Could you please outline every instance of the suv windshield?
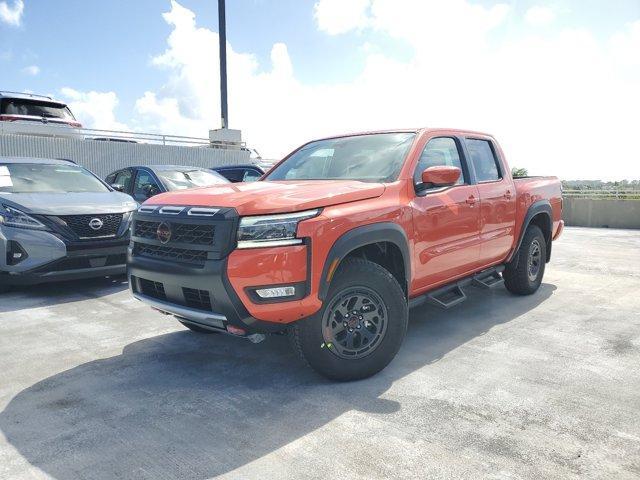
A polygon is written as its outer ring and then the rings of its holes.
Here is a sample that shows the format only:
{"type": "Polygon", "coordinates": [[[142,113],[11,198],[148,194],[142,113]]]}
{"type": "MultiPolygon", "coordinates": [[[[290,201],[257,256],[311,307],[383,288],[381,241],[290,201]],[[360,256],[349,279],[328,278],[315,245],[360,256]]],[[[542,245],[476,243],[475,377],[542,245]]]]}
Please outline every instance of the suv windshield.
{"type": "Polygon", "coordinates": [[[267,175],[266,180],[323,180],[346,179],[367,182],[390,182],[396,180],[408,151],[415,137],[415,133],[383,133],[361,135],[317,141],[308,144],[299,149],[267,175]]]}
{"type": "Polygon", "coordinates": [[[20,115],[53,118],[76,121],[71,112],[65,105],[61,104],[37,101],[17,99],[4,99],[0,106],[0,114],[11,115],[20,115]]]}
{"type": "Polygon", "coordinates": [[[202,169],[195,169],[191,170],[163,170],[155,171],[168,190],[177,190],[208,186],[229,183],[229,181],[220,175],[211,171],[202,169]]]}
{"type": "Polygon", "coordinates": [[[19,163],[15,164],[0,164],[0,193],[57,193],[80,192],[106,192],[111,191],[101,181],[88,171],[76,165],[52,164],[36,164],[19,163]]]}

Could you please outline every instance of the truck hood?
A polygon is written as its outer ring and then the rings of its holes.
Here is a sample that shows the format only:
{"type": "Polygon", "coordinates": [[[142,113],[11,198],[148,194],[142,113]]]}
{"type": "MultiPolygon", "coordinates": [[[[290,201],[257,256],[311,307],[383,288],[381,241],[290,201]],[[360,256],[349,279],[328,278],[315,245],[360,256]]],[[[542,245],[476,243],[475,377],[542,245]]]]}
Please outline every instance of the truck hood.
{"type": "Polygon", "coordinates": [[[234,207],[240,215],[251,215],[294,212],[378,197],[385,191],[385,185],[378,183],[368,183],[348,180],[328,181],[306,180],[308,181],[264,181],[228,184],[160,194],[148,200],[144,205],[177,205],[211,207],[234,207]]]}
{"type": "Polygon", "coordinates": [[[118,192],[110,192],[88,193],[84,192],[72,193],[7,193],[3,192],[0,196],[0,202],[24,211],[28,213],[50,215],[71,215],[94,214],[121,213],[136,209],[137,203],[128,195],[118,192]]]}

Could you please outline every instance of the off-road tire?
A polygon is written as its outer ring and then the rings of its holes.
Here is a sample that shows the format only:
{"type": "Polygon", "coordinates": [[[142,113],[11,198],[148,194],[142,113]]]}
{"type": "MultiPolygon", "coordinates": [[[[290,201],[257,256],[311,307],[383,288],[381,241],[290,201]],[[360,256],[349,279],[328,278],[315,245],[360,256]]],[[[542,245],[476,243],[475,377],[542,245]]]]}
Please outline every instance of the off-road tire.
{"type": "Polygon", "coordinates": [[[522,242],[516,254],[517,264],[515,268],[512,263],[508,264],[503,272],[503,276],[507,290],[518,295],[529,295],[535,293],[538,289],[542,281],[544,274],[546,262],[546,244],[544,236],[540,228],[535,225],[531,225],[527,228],[522,242]],[[532,279],[531,272],[532,251],[537,247],[538,250],[537,259],[538,264],[532,279]]]}
{"type": "Polygon", "coordinates": [[[191,331],[202,334],[216,334],[220,332],[218,332],[214,330],[210,330],[185,322],[179,320],[180,323],[191,331]]]}
{"type": "MultiPolygon", "coordinates": [[[[330,379],[340,381],[350,381],[370,377],[385,368],[396,355],[405,336],[408,322],[408,307],[405,295],[397,280],[385,269],[377,264],[358,258],[345,260],[340,266],[333,279],[322,308],[314,315],[295,323],[289,331],[289,337],[294,348],[303,360],[316,371],[330,379]],[[360,344],[360,351],[371,348],[371,352],[355,353],[361,357],[346,358],[342,345],[336,346],[334,342],[327,341],[326,335],[333,335],[330,325],[336,317],[336,309],[345,309],[344,305],[350,305],[352,292],[356,295],[363,291],[364,299],[359,301],[363,306],[360,310],[363,314],[359,331],[351,330],[362,341],[367,340],[366,335],[372,335],[370,329],[380,333],[367,344],[360,344]],[[366,303],[367,294],[376,302],[366,303]]],[[[347,336],[346,329],[337,335],[338,339],[343,333],[347,336]]]]}

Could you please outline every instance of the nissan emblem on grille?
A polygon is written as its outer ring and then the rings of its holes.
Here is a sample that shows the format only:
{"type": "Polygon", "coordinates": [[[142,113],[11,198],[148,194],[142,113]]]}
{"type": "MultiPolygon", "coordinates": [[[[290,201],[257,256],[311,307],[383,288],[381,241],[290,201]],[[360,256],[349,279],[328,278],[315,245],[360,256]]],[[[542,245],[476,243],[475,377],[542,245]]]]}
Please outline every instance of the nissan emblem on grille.
{"type": "Polygon", "coordinates": [[[158,239],[162,244],[166,244],[171,239],[172,233],[171,229],[169,224],[163,222],[159,224],[159,225],[156,231],[156,235],[158,239]]]}
{"type": "Polygon", "coordinates": [[[95,231],[96,231],[100,230],[103,226],[103,222],[101,219],[97,218],[92,218],[89,222],[89,227],[95,231]]]}

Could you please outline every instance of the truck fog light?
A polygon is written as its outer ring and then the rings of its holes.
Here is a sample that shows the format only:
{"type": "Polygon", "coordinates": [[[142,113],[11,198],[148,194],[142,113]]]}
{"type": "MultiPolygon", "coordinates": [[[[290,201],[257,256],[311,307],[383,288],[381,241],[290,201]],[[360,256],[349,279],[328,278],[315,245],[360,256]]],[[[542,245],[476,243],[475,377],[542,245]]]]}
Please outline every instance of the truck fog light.
{"type": "Polygon", "coordinates": [[[296,296],[296,290],[294,286],[283,286],[285,287],[280,287],[266,288],[256,289],[255,292],[260,298],[265,299],[269,299],[274,298],[296,296]]]}

